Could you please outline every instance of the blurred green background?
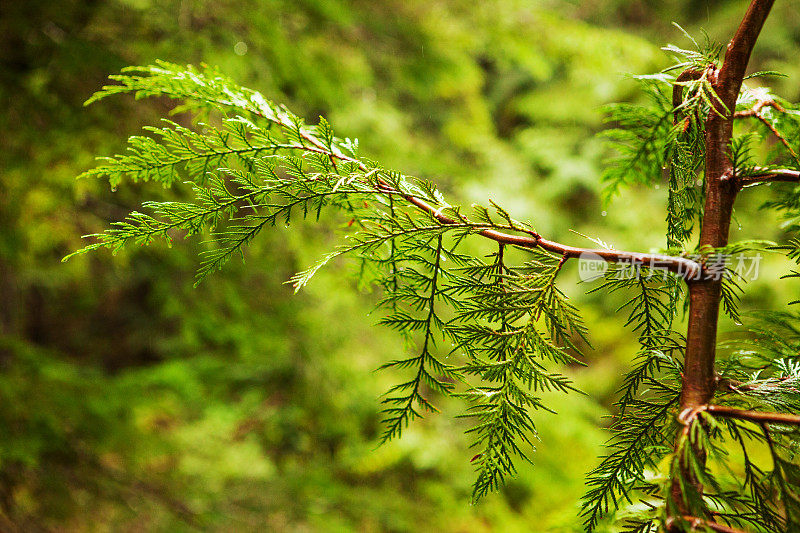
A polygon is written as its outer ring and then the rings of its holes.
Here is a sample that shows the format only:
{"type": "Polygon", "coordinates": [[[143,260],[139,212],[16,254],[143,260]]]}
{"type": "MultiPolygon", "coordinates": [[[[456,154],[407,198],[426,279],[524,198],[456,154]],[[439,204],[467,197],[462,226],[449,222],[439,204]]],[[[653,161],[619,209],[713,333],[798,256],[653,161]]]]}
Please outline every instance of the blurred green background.
{"type": "MultiPolygon", "coordinates": [[[[82,102],[120,67],[160,60],[215,64],[233,78],[313,121],[324,114],[342,136],[359,137],[363,153],[403,172],[435,179],[454,202],[496,201],[552,239],[585,244],[570,228],[629,249],[663,248],[665,190],[632,190],[603,206],[598,179],[605,148],[594,135],[603,128],[601,105],[639,97],[630,74],[654,72],[670,64],[660,45],[690,45],[671,21],[723,43],[734,29],[747,2],[727,1],[307,0],[33,0],[0,6],[0,531],[580,531],[579,505],[584,473],[595,464],[619,379],[636,349],[634,336],[623,328],[617,296],[585,295],[571,266],[561,286],[578,300],[593,334],[586,368],[567,371],[589,395],[552,398],[560,415],[536,415],[541,441],[533,460],[502,491],[473,506],[469,502],[472,468],[457,404],[442,403],[444,413],[414,424],[400,441],[375,449],[380,428],[379,395],[400,377],[373,370],[405,348],[398,337],[375,326],[370,312],[379,295],[360,290],[347,261],[332,265],[298,296],[283,282],[333,246],[338,218],[262,234],[245,257],[193,290],[198,242],[81,257],[62,264],[60,258],[82,245],[80,235],[97,232],[147,199],[180,194],[149,184],[126,184],[113,193],[106,183],[74,180],[98,156],[120,152],[126,138],[170,111],[170,102],[118,98],[83,109],[82,102]]],[[[753,70],[776,69],[790,76],[776,82],[779,95],[800,100],[800,6],[778,1],[754,55],[753,70]]],[[[782,238],[778,224],[756,209],[769,191],[756,191],[739,202],[733,238],[782,238]]],[[[784,306],[796,289],[774,281],[786,265],[771,260],[745,299],[745,308],[784,306]]]]}

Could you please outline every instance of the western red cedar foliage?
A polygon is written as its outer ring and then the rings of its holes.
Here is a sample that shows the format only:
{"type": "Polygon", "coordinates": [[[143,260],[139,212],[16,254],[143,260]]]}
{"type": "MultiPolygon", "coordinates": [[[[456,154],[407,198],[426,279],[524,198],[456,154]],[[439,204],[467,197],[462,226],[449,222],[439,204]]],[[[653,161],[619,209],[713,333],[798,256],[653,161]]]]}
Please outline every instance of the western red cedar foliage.
{"type": "Polygon", "coordinates": [[[612,264],[595,290],[627,293],[625,322],[638,334],[641,350],[623,383],[606,455],[588,476],[583,508],[586,528],[591,531],[603,516],[614,510],[626,530],[797,531],[800,526],[800,465],[797,460],[800,395],[798,391],[800,332],[796,313],[766,313],[748,321],[752,340],[717,346],[717,322],[721,311],[740,322],[737,304],[747,279],[736,266],[766,248],[800,260],[800,242],[727,241],[735,199],[755,185],[778,182],[768,206],[784,214],[793,228],[799,214],[798,107],[763,88],[746,85],[748,59],[773,2],[753,0],[727,47],[693,41],[691,49],[665,47],[677,62],[660,73],[638,77],[648,104],[608,106],[606,138],[615,150],[602,177],[610,195],[631,184],[667,184],[666,243],[661,254],[614,250],[598,240],[598,248],[584,249],[554,241],[494,202],[466,207],[451,205],[434,183],[383,166],[360,152],[357,140],[337,136],[324,117],[312,126],[283,106],[209,68],[162,63],[127,69],[88,101],[120,93],[173,98],[201,119],[193,129],[171,122],[149,129],[150,137],[131,137],[127,154],[109,158],[84,176],[108,178],[114,188],[129,179],[186,187],[192,195],[189,201],[146,202],[79,252],[206,234],[211,237],[199,263],[198,284],[242,251],[263,230],[334,209],[348,222],[340,246],[290,280],[299,291],[329,261],[344,254],[358,260],[360,276],[383,290],[381,323],[405,336],[415,348],[382,366],[399,378],[383,398],[384,441],[398,437],[416,419],[436,410],[436,396],[449,395],[463,399],[474,451],[466,453],[477,469],[472,498],[477,500],[515,474],[518,460],[529,460],[535,428],[533,411],[549,409],[539,396],[542,391],[579,392],[557,368],[577,363],[590,335],[577,310],[556,284],[566,261],[592,259],[612,264]],[[491,244],[491,254],[475,253],[474,240],[491,244]],[[770,461],[756,459],[753,449],[768,449],[770,461]],[[688,330],[680,331],[678,315],[685,310],[688,330]]]}

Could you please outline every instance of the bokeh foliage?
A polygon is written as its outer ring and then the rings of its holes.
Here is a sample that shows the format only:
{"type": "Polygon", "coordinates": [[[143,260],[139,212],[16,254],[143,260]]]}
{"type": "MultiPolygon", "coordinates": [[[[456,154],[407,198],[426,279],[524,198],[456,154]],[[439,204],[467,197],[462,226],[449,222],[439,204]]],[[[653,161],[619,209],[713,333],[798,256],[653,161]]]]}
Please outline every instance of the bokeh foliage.
{"type": "MultiPolygon", "coordinates": [[[[583,295],[594,343],[588,369],[564,369],[591,396],[553,399],[560,416],[536,415],[542,441],[533,462],[500,494],[468,507],[472,466],[463,460],[466,441],[448,417],[428,418],[396,442],[375,450],[380,433],[378,396],[394,379],[372,370],[392,357],[399,339],[370,327],[374,295],[353,296],[352,264],[338,263],[297,296],[282,282],[315,260],[331,240],[331,230],[302,225],[260,237],[247,254],[247,269],[238,262],[193,290],[195,245],[96,255],[61,265],[60,257],[80,246],[77,235],[96,232],[134,207],[140,190],[170,200],[172,193],[144,183],[114,193],[105,182],[73,179],[92,165],[93,154],[120,152],[124,139],[161,114],[168,104],[118,100],[85,109],[80,105],[113,71],[161,58],[176,62],[209,63],[313,120],[324,113],[342,134],[359,138],[362,151],[390,166],[433,179],[467,203],[491,197],[519,216],[534,214],[539,230],[561,240],[580,241],[567,228],[600,237],[622,247],[662,246],[664,191],[636,190],[603,206],[598,181],[603,149],[593,135],[603,127],[600,105],[634,97],[634,85],[624,74],[653,71],[669,63],[657,46],[684,38],[668,24],[673,18],[688,28],[703,26],[718,40],[729,34],[742,2],[631,2],[483,2],[249,1],[201,2],[112,0],[88,2],[18,2],[0,11],[0,100],[8,103],[0,118],[0,448],[0,527],[7,529],[113,530],[272,529],[452,530],[581,530],[577,501],[605,434],[599,429],[624,366],[635,353],[635,336],[623,331],[613,298],[583,295]]],[[[780,70],[797,80],[799,10],[783,1],[776,8],[758,48],[754,68],[780,70]]],[[[790,298],[765,282],[750,293],[758,307],[778,307],[790,298]]],[[[780,94],[797,101],[796,86],[784,85],[780,94]]],[[[780,235],[762,223],[765,239],[780,235]]]]}

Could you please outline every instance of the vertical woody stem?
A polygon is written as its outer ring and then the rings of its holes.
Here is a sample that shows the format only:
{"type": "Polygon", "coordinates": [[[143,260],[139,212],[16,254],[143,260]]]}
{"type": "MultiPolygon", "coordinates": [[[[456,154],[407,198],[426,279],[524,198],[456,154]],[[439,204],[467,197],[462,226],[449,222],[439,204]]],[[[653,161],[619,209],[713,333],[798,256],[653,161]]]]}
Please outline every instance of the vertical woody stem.
{"type": "MultiPolygon", "coordinates": [[[[719,100],[711,95],[716,110],[711,110],[706,121],[706,156],[705,179],[707,191],[699,245],[717,248],[727,245],[734,203],[738,189],[728,152],[733,126],[733,112],[753,47],[775,0],[752,0],[735,35],[728,45],[721,69],[709,72],[709,80],[719,100]]],[[[715,350],[722,281],[718,279],[703,279],[689,283],[689,318],[684,373],[680,405],[683,413],[708,404],[715,391],[715,350]]],[[[672,489],[673,497],[680,507],[683,498],[678,483],[674,481],[672,489]]]]}

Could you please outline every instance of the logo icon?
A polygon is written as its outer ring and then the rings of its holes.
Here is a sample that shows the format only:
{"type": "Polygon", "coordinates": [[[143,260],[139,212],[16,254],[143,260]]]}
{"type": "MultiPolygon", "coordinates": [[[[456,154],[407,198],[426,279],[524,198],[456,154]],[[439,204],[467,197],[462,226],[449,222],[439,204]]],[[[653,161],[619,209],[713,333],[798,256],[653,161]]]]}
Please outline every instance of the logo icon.
{"type": "Polygon", "coordinates": [[[590,282],[603,277],[606,273],[609,267],[607,262],[602,259],[599,255],[589,252],[583,252],[578,259],[578,273],[579,277],[582,282],[590,282]]]}

